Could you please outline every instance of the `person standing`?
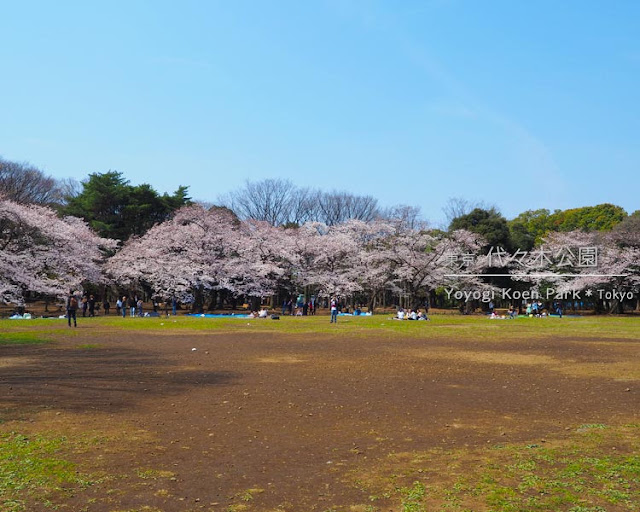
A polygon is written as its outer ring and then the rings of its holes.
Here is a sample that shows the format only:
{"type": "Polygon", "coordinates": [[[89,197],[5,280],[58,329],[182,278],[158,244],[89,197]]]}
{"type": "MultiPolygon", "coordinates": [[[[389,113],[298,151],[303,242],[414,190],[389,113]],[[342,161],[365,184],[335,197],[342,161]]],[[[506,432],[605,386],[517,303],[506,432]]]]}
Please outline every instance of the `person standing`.
{"type": "Polygon", "coordinates": [[[85,294],[82,298],[81,304],[82,308],[82,316],[85,317],[86,317],[86,315],[88,307],[88,299],[86,295],[85,294]]]}
{"type": "Polygon", "coordinates": [[[338,312],[337,301],[335,297],[334,296],[331,300],[330,305],[331,318],[330,323],[337,323],[337,314],[338,312]]]}
{"type": "Polygon", "coordinates": [[[122,307],[121,305],[122,313],[122,317],[124,318],[126,317],[127,303],[127,298],[128,297],[124,296],[122,298],[122,307]]]}
{"type": "Polygon", "coordinates": [[[70,292],[66,300],[66,307],[68,323],[68,326],[71,327],[71,319],[73,318],[74,327],[77,327],[77,317],[78,301],[73,292],[70,292]]]}
{"type": "Polygon", "coordinates": [[[88,300],[88,306],[89,314],[90,318],[95,316],[95,311],[96,301],[94,295],[90,295],[89,299],[88,300]]]}
{"type": "Polygon", "coordinates": [[[133,295],[129,297],[128,302],[128,306],[130,309],[130,316],[135,318],[136,314],[136,305],[137,301],[133,295]]]}
{"type": "Polygon", "coordinates": [[[105,313],[105,317],[109,315],[110,307],[110,303],[107,297],[105,295],[105,298],[103,300],[103,309],[105,313]]]}

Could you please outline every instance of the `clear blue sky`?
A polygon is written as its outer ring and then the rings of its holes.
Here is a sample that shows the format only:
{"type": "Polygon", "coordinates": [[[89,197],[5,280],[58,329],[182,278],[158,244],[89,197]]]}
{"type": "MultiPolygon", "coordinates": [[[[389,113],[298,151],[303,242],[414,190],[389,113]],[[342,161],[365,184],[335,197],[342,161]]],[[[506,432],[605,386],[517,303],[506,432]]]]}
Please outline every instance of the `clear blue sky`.
{"type": "Polygon", "coordinates": [[[379,1],[335,0],[56,2],[2,2],[0,105],[0,155],[6,159],[30,162],[53,176],[83,179],[91,172],[120,171],[134,184],[147,182],[163,193],[188,184],[193,198],[212,201],[249,180],[280,176],[300,185],[374,195],[384,206],[401,203],[420,206],[425,217],[437,222],[446,199],[455,196],[495,203],[508,218],[532,208],[566,208],[612,202],[632,211],[640,207],[640,1],[474,1],[470,0],[379,1]]]}

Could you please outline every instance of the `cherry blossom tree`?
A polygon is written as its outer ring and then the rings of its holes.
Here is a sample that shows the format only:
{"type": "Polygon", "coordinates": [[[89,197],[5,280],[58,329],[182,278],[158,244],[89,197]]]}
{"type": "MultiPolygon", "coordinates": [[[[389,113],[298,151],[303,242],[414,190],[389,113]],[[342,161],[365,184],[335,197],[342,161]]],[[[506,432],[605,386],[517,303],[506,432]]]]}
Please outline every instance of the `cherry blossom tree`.
{"type": "Polygon", "coordinates": [[[622,300],[631,297],[637,297],[640,286],[640,248],[616,231],[604,233],[595,231],[589,232],[588,231],[554,232],[543,238],[541,244],[530,251],[500,255],[505,262],[504,268],[512,274],[514,280],[531,283],[534,291],[538,292],[541,297],[552,300],[568,299],[574,296],[593,301],[600,311],[604,303],[603,298],[607,296],[611,311],[622,310],[622,300]]]}
{"type": "Polygon", "coordinates": [[[117,241],[99,237],[80,219],[73,217],[59,218],[54,211],[48,207],[33,205],[24,205],[0,197],[0,301],[7,303],[22,303],[26,292],[33,292],[52,297],[63,297],[71,289],[80,288],[83,282],[99,283],[104,281],[101,266],[105,251],[115,249],[117,241]]]}
{"type": "Polygon", "coordinates": [[[455,287],[472,286],[483,286],[482,281],[476,276],[484,266],[486,259],[477,257],[484,241],[480,236],[465,230],[458,230],[448,234],[424,230],[413,230],[405,229],[396,233],[391,239],[385,255],[393,264],[396,291],[407,295],[413,308],[419,307],[427,298],[431,290],[439,286],[451,285],[455,287]],[[464,255],[474,255],[469,259],[464,271],[457,269],[452,263],[459,261],[464,255]]]}
{"type": "Polygon", "coordinates": [[[432,288],[448,284],[460,286],[484,286],[481,280],[475,276],[452,276],[455,272],[450,265],[453,255],[473,254],[474,258],[464,271],[468,273],[479,273],[487,261],[475,258],[484,242],[478,235],[462,230],[449,234],[437,234],[424,230],[411,229],[406,223],[378,220],[370,222],[351,220],[346,222],[330,226],[320,223],[309,223],[296,230],[295,250],[295,272],[299,279],[299,284],[312,287],[321,296],[337,295],[350,296],[357,293],[366,297],[368,304],[372,310],[375,296],[385,290],[408,294],[415,308],[424,300],[432,288]]]}
{"type": "Polygon", "coordinates": [[[262,298],[275,294],[280,286],[286,281],[290,273],[293,262],[293,255],[291,239],[284,228],[272,226],[269,222],[250,219],[239,225],[236,236],[228,240],[228,254],[225,267],[225,273],[227,277],[226,286],[234,296],[246,296],[252,303],[252,309],[257,309],[262,298]]]}
{"type": "Polygon", "coordinates": [[[544,241],[552,257],[545,267],[556,274],[544,278],[551,283],[559,294],[576,291],[585,291],[584,296],[591,298],[600,305],[605,296],[610,305],[610,312],[617,310],[622,313],[622,301],[624,297],[637,297],[640,290],[640,248],[629,245],[621,245],[616,233],[572,231],[565,233],[552,233],[544,241]]]}
{"type": "Polygon", "coordinates": [[[354,269],[351,278],[358,287],[361,293],[366,299],[369,311],[373,311],[376,300],[383,291],[392,287],[394,282],[393,265],[386,252],[395,229],[390,222],[379,219],[371,222],[351,220],[335,228],[352,240],[354,245],[354,252],[350,261],[354,269]]]}
{"type": "Polygon", "coordinates": [[[356,260],[360,249],[355,238],[351,234],[346,224],[340,224],[333,226],[328,226],[322,223],[312,223],[301,227],[301,235],[311,237],[311,257],[306,259],[308,267],[299,269],[299,274],[302,279],[302,284],[314,287],[320,296],[348,296],[361,289],[356,276],[358,270],[356,260]]]}
{"type": "Polygon", "coordinates": [[[151,289],[154,293],[167,297],[175,296],[184,300],[187,296],[196,295],[208,290],[222,289],[230,285],[227,260],[229,253],[229,242],[233,240],[238,230],[238,220],[225,209],[205,209],[199,205],[191,205],[178,210],[172,219],[156,225],[140,237],[134,237],[127,241],[120,251],[107,262],[106,269],[116,282],[123,286],[142,286],[151,289]]]}

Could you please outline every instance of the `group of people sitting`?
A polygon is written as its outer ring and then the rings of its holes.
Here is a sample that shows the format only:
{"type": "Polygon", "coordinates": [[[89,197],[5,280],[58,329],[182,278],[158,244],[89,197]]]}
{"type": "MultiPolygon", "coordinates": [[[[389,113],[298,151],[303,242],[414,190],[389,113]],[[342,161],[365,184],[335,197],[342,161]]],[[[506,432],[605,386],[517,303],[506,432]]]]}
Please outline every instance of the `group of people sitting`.
{"type": "Polygon", "coordinates": [[[399,308],[396,315],[395,320],[429,320],[429,319],[424,311],[423,313],[420,309],[414,310],[413,309],[408,312],[406,312],[403,308],[399,308]]]}
{"type": "Polygon", "coordinates": [[[269,313],[267,312],[269,311],[263,308],[259,311],[253,311],[249,313],[248,317],[251,318],[268,318],[269,313]]]}
{"type": "MultiPolygon", "coordinates": [[[[531,303],[527,303],[526,307],[524,311],[527,317],[547,317],[549,314],[542,302],[538,301],[534,301],[531,303]]],[[[494,319],[506,319],[504,318],[512,319],[517,318],[519,313],[519,309],[510,304],[506,315],[501,315],[493,308],[493,304],[491,302],[489,306],[490,313],[489,318],[494,319]]],[[[554,308],[559,316],[562,317],[562,309],[561,305],[556,305],[554,302],[554,308]]]]}
{"type": "Polygon", "coordinates": [[[496,310],[491,306],[490,305],[490,310],[491,312],[489,316],[490,319],[513,319],[517,317],[518,315],[518,310],[513,307],[515,306],[511,305],[509,307],[506,315],[502,315],[498,314],[496,310]]]}

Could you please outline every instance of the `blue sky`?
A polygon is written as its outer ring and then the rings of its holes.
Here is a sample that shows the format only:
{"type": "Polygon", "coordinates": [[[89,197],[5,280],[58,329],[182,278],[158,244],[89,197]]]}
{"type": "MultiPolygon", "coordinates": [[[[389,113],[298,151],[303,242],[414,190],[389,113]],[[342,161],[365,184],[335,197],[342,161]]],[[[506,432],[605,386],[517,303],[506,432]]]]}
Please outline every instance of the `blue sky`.
{"type": "Polygon", "coordinates": [[[566,208],[612,202],[632,211],[640,208],[640,60],[640,2],[445,0],[188,1],[32,2],[2,2],[0,106],[0,155],[6,159],[30,162],[53,176],[82,179],[92,172],[121,171],[133,184],[147,182],[163,193],[188,184],[193,198],[211,201],[250,180],[280,177],[301,185],[373,195],[384,205],[405,204],[420,206],[425,217],[437,223],[446,200],[453,196],[496,204],[508,218],[533,208],[566,208]]]}

